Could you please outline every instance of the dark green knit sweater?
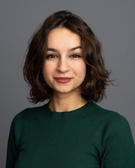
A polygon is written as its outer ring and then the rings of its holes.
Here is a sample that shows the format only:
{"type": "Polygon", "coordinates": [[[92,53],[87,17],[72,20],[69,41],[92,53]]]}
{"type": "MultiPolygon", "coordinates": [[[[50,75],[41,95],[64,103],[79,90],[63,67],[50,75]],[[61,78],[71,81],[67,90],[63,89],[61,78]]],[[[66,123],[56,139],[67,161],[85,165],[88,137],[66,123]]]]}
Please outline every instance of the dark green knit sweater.
{"type": "Polygon", "coordinates": [[[126,119],[117,113],[110,111],[104,109],[100,107],[93,103],[87,103],[86,105],[76,110],[68,112],[51,112],[47,104],[41,107],[31,108],[25,110],[18,114],[14,119],[12,123],[9,138],[6,168],[135,168],[135,151],[134,144],[129,125],[126,119]]]}

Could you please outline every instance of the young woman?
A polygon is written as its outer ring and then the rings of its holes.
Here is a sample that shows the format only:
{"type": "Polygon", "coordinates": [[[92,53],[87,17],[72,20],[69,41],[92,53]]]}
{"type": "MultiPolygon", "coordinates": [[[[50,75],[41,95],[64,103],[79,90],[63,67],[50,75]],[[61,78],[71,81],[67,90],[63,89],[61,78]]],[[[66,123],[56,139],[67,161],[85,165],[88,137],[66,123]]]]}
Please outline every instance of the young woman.
{"type": "Polygon", "coordinates": [[[31,87],[30,94],[30,98],[33,103],[37,103],[42,101],[49,100],[44,106],[25,109],[14,118],[11,127],[8,144],[6,168],[90,168],[135,168],[135,149],[130,127],[126,119],[116,112],[104,109],[95,104],[97,102],[103,98],[106,86],[106,85],[110,83],[109,76],[110,72],[105,67],[101,52],[101,45],[97,38],[89,26],[79,17],[67,11],[59,11],[48,17],[38,31],[33,36],[30,42],[24,66],[24,77],[31,87]]]}

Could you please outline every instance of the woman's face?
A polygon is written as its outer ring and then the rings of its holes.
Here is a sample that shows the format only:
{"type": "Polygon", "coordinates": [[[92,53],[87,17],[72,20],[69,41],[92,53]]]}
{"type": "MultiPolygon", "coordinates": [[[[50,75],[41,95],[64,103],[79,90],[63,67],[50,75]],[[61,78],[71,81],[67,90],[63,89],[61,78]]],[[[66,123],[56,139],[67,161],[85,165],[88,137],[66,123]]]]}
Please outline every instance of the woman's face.
{"type": "Polygon", "coordinates": [[[63,27],[61,28],[55,28],[51,30],[48,36],[47,43],[47,50],[46,57],[44,62],[43,71],[43,76],[46,83],[54,90],[54,94],[62,94],[73,93],[80,94],[80,86],[84,80],[86,73],[86,65],[82,54],[81,41],[80,36],[74,33],[68,29],[63,27]]]}

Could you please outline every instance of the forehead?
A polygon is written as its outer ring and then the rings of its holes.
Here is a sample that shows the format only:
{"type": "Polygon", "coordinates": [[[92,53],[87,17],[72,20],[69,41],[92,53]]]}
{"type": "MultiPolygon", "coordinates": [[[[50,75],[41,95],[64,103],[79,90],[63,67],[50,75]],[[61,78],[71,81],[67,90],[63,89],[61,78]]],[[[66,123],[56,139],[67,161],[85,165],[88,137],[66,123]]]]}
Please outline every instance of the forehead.
{"type": "Polygon", "coordinates": [[[50,31],[48,35],[47,42],[47,46],[50,47],[55,47],[53,48],[60,47],[66,47],[66,46],[70,48],[71,46],[71,48],[74,47],[81,45],[81,39],[79,35],[66,28],[62,27],[57,27],[59,28],[55,28],[50,31]]]}

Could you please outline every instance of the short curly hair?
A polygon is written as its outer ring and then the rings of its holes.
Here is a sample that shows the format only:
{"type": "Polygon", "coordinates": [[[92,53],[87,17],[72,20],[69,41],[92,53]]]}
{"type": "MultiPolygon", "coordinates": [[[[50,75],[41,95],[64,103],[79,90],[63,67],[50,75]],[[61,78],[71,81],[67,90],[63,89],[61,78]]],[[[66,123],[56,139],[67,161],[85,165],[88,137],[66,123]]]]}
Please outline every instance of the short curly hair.
{"type": "Polygon", "coordinates": [[[37,31],[33,35],[29,44],[27,52],[23,70],[24,78],[30,86],[30,98],[29,98],[31,102],[36,103],[41,102],[48,99],[51,99],[53,92],[53,90],[48,86],[44,80],[42,72],[43,66],[44,61],[47,49],[47,38],[49,33],[53,28],[62,27],[66,28],[75,33],[79,35],[81,39],[81,43],[82,51],[86,65],[86,75],[84,80],[81,86],[81,95],[85,100],[95,102],[101,101],[105,93],[106,86],[112,81],[109,78],[110,72],[105,67],[104,62],[101,51],[101,44],[92,30],[83,20],[83,19],[69,11],[60,11],[56,12],[48,17],[37,31]]]}

